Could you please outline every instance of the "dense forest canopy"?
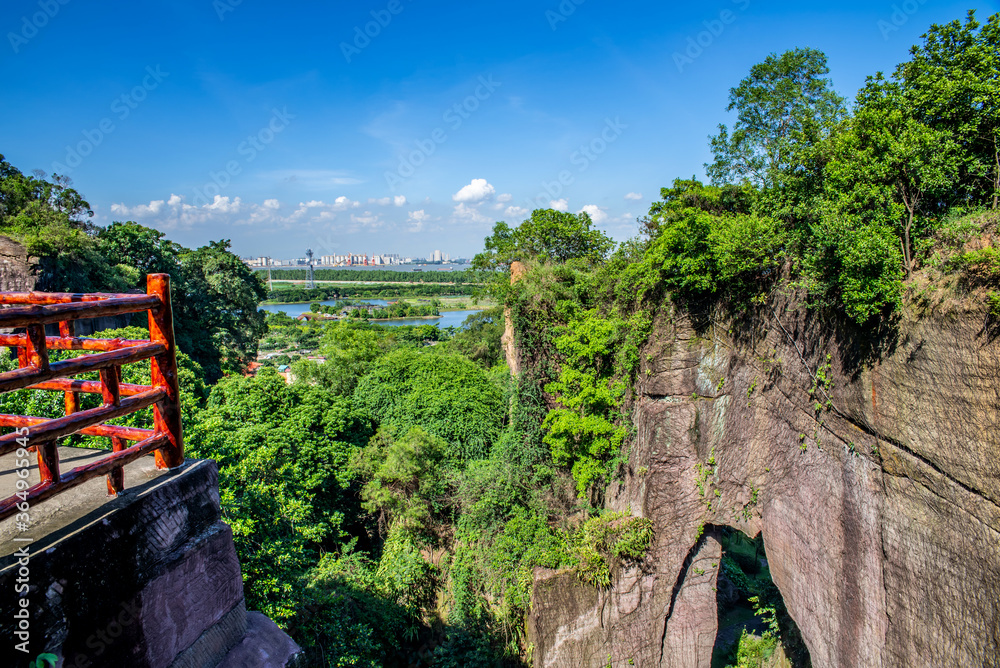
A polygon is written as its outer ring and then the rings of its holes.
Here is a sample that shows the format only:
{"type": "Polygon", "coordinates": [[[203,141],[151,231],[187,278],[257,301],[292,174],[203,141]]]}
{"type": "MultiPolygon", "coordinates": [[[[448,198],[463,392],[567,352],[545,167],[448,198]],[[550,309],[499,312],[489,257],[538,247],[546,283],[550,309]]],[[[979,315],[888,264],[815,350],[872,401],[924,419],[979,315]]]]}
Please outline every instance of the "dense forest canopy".
{"type": "MultiPolygon", "coordinates": [[[[28,177],[0,159],[0,233],[13,237],[40,261],[42,288],[80,291],[141,289],[144,273],[161,270],[173,275],[187,442],[190,455],[218,460],[223,513],[233,527],[249,607],[265,612],[293,635],[316,666],[521,666],[531,654],[524,635],[534,567],[574,569],[583,586],[608,587],[615,568],[643,556],[652,536],[648,519],[597,510],[622,466],[634,429],[630,418],[641,350],[659,308],[751,318],[777,290],[806,295],[817,315],[862,334],[890,327],[904,309],[945,289],[985,303],[986,325],[995,332],[1000,316],[1000,257],[996,250],[1000,170],[1000,14],[980,24],[971,13],[965,20],[932,27],[908,59],[889,75],[874,74],[849,104],[835,92],[824,53],[804,48],[770,56],[732,89],[728,102],[736,121],[710,138],[709,183],[691,177],[672,180],[640,222],[640,236],[616,246],[586,215],[539,209],[518,227],[498,222],[473,264],[480,274],[444,274],[455,286],[423,282],[407,294],[434,296],[441,290],[483,290],[502,306],[471,317],[457,333],[430,326],[386,328],[361,320],[302,322],[256,310],[266,291],[260,276],[245,268],[222,240],[192,251],[169,242],[162,233],[125,221],[101,229],[89,223],[90,206],[60,178],[28,177]],[[503,308],[512,320],[523,373],[513,378],[502,354],[503,308]],[[242,374],[259,350],[272,356],[256,376],[242,374]],[[527,267],[523,278],[511,285],[509,268],[517,260],[527,267]],[[291,383],[274,369],[275,359],[291,363],[291,383]]],[[[732,559],[723,565],[732,580],[745,582],[771,620],[767,643],[792,632],[776,592],[756,589],[732,559]]],[[[35,391],[6,395],[4,411],[58,415],[62,407],[35,391]]],[[[308,291],[292,287],[270,297],[338,298],[401,288],[384,284],[308,291]]],[[[728,660],[732,665],[750,655],[742,643],[728,660]]]]}
{"type": "Polygon", "coordinates": [[[265,285],[229,248],[229,241],[213,242],[192,251],[166,239],[163,233],[132,222],[115,222],[103,228],[92,225],[90,205],[57,174],[48,182],[43,175],[26,176],[0,156],[0,233],[24,244],[29,257],[38,259],[38,290],[51,291],[92,292],[144,291],[147,273],[171,274],[176,336],[181,349],[201,365],[210,383],[219,379],[224,371],[241,372],[256,357],[257,343],[266,330],[258,305],[266,295],[265,285]]]}
{"type": "MultiPolygon", "coordinates": [[[[468,270],[455,270],[447,271],[430,268],[414,271],[400,271],[388,269],[333,269],[316,267],[314,271],[315,281],[344,282],[405,283],[451,283],[455,284],[482,283],[486,278],[478,272],[468,270]]],[[[306,281],[306,267],[296,269],[286,268],[272,268],[270,272],[273,280],[290,281],[306,281]]],[[[266,273],[266,270],[258,269],[257,271],[266,273]]]]}
{"type": "Polygon", "coordinates": [[[403,285],[396,283],[321,285],[312,289],[297,285],[287,286],[277,285],[266,294],[266,301],[270,303],[286,304],[347,299],[362,299],[410,297],[465,296],[475,296],[480,289],[479,285],[466,283],[452,285],[446,283],[422,282],[415,285],[403,285]]]}

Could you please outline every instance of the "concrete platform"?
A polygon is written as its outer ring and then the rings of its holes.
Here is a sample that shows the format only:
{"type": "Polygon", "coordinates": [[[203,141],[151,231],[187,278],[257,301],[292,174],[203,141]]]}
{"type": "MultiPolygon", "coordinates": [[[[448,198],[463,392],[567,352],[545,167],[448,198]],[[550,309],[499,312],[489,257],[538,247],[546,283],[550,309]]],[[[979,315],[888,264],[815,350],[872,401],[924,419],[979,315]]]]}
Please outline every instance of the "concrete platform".
{"type": "MultiPolygon", "coordinates": [[[[211,668],[238,665],[282,668],[293,665],[302,653],[292,640],[264,616],[246,611],[240,568],[230,527],[221,521],[217,466],[212,460],[189,460],[173,471],[157,471],[152,455],[125,466],[125,494],[109,498],[103,476],[30,507],[31,525],[22,531],[15,516],[0,523],[0,639],[0,666],[27,665],[43,652],[59,656],[58,668],[211,668]],[[17,637],[26,618],[28,626],[27,640],[17,637]]],[[[107,452],[60,447],[61,469],[66,471],[104,456],[107,452]]],[[[0,458],[0,496],[7,497],[16,490],[15,455],[0,458]]],[[[31,456],[30,484],[38,482],[38,473],[31,456]]]]}
{"type": "MultiPolygon", "coordinates": [[[[76,530],[104,514],[128,504],[132,498],[145,492],[168,472],[156,469],[154,455],[149,455],[124,466],[125,491],[117,498],[107,495],[106,476],[101,476],[39,503],[32,505],[28,512],[31,522],[26,531],[18,530],[16,517],[0,522],[0,565],[6,564],[6,558],[19,548],[17,539],[31,538],[34,551],[46,549],[70,532],[76,530]]],[[[108,455],[109,451],[59,447],[60,471],[67,472],[74,468],[100,459],[108,455]]],[[[5,499],[16,493],[17,469],[15,452],[0,457],[0,499],[5,499]]],[[[29,484],[33,486],[40,481],[35,453],[30,453],[29,484]]]]}

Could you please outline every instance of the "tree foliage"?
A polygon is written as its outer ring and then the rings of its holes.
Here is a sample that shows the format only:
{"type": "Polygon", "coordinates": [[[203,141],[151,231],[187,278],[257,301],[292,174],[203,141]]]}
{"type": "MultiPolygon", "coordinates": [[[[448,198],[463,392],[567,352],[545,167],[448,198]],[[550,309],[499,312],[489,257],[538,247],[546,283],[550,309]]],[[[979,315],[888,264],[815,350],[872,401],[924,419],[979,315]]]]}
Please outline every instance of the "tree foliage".
{"type": "Polygon", "coordinates": [[[572,214],[551,209],[538,209],[532,212],[531,217],[512,230],[504,221],[495,224],[492,235],[485,240],[485,251],[474,258],[473,265],[476,269],[483,270],[507,269],[515,261],[533,261],[562,263],[572,260],[579,260],[589,263],[597,263],[605,259],[614,246],[613,241],[602,232],[594,228],[593,222],[587,213],[572,214]]]}
{"type": "Polygon", "coordinates": [[[131,222],[116,222],[102,229],[88,222],[94,211],[64,176],[53,175],[51,182],[42,175],[26,176],[0,157],[0,232],[24,244],[29,255],[38,259],[39,278],[37,288],[44,291],[93,292],[124,292],[145,289],[145,276],[149,273],[170,273],[178,346],[200,364],[212,383],[227,371],[242,372],[256,356],[257,342],[265,331],[263,315],[256,307],[266,294],[263,283],[229,249],[229,241],[214,242],[193,251],[167,240],[163,233],[131,222]]]}
{"type": "Polygon", "coordinates": [[[504,420],[504,407],[502,394],[482,369],[465,358],[453,355],[427,355],[405,348],[392,352],[376,362],[369,374],[359,382],[354,393],[354,400],[358,408],[374,418],[379,424],[405,432],[417,425],[448,443],[448,456],[456,461],[482,458],[488,455],[490,446],[499,436],[504,420]]]}
{"type": "Polygon", "coordinates": [[[321,388],[305,385],[288,385],[274,370],[264,369],[255,378],[227,377],[214,387],[202,416],[188,428],[186,438],[191,456],[213,458],[219,463],[224,520],[232,527],[244,575],[248,604],[281,622],[293,616],[298,578],[326,551],[345,542],[347,526],[356,521],[360,511],[350,489],[351,477],[348,465],[352,449],[364,443],[369,433],[366,424],[353,413],[350,401],[321,388]]]}
{"type": "Polygon", "coordinates": [[[214,242],[194,250],[184,248],[166,239],[163,233],[132,222],[115,222],[97,233],[100,253],[108,264],[121,268],[132,277],[129,288],[144,289],[146,273],[169,273],[172,278],[175,330],[178,346],[202,365],[210,381],[215,381],[226,372],[242,372],[256,356],[258,342],[266,331],[263,312],[257,307],[267,294],[264,284],[230,249],[229,240],[214,242]]]}
{"type": "Polygon", "coordinates": [[[718,134],[710,139],[715,161],[707,167],[708,176],[716,183],[749,183],[755,186],[769,188],[781,186],[785,180],[799,171],[806,162],[806,152],[830,133],[845,114],[844,100],[833,90],[825,54],[815,49],[805,48],[786,52],[780,55],[772,54],[763,62],[752,67],[749,75],[730,91],[728,111],[737,111],[737,120],[731,132],[725,125],[720,125],[718,134]]]}

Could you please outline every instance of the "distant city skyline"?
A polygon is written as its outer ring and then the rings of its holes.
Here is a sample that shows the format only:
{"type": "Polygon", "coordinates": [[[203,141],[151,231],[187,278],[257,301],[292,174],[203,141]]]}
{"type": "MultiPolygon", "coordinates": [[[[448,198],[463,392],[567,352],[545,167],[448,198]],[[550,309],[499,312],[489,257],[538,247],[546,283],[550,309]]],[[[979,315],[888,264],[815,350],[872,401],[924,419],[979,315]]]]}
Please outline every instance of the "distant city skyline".
{"type": "MultiPolygon", "coordinates": [[[[355,253],[314,255],[312,259],[315,266],[344,266],[351,267],[372,266],[376,267],[418,263],[448,263],[471,260],[471,258],[454,257],[437,249],[425,256],[408,254],[404,255],[393,253],[355,253]]],[[[306,266],[310,263],[306,254],[283,258],[263,255],[248,255],[241,258],[249,267],[281,267],[306,266]]]]}
{"type": "Polygon", "coordinates": [[[307,247],[324,256],[366,248],[404,255],[419,247],[448,247],[452,254],[473,257],[497,220],[517,225],[537,206],[590,214],[598,228],[620,241],[638,233],[637,221],[675,177],[702,176],[711,154],[707,138],[733,119],[726,111],[729,90],[771,53],[807,45],[827,52],[835,89],[851,100],[870,74],[892,71],[931,24],[961,19],[971,7],[984,18],[997,9],[995,2],[874,3],[858,0],[810,5],[782,0],[723,0],[717,5],[668,3],[510,2],[500,11],[485,3],[402,4],[385,26],[372,21],[385,13],[386,0],[351,3],[310,3],[300,8],[263,3],[184,0],[169,3],[59,2],[59,12],[39,26],[30,23],[40,6],[34,1],[5,3],[0,10],[6,54],[0,61],[5,103],[0,106],[0,154],[26,174],[36,169],[67,174],[96,211],[95,224],[133,219],[190,248],[229,238],[236,254],[298,255],[307,247]]]}

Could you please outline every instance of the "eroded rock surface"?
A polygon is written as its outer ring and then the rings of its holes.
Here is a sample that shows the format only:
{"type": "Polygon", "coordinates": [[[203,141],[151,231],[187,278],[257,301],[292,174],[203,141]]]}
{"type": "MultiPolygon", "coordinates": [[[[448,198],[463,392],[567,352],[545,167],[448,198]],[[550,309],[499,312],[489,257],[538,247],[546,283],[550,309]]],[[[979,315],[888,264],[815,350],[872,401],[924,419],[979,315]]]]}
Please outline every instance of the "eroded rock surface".
{"type": "Polygon", "coordinates": [[[653,519],[656,539],[645,561],[617,574],[609,592],[577,584],[572,574],[537,571],[529,630],[536,667],[638,666],[708,667],[716,631],[715,582],[720,558],[712,527],[728,525],[753,536],[762,531],[771,574],[803,636],[815,667],[1000,666],[1000,341],[990,338],[980,311],[906,318],[884,339],[848,328],[836,334],[792,300],[767,304],[751,322],[695,325],[683,314],[663,314],[644,352],[635,415],[637,434],[624,482],[612,490],[607,506],[653,519]]]}

